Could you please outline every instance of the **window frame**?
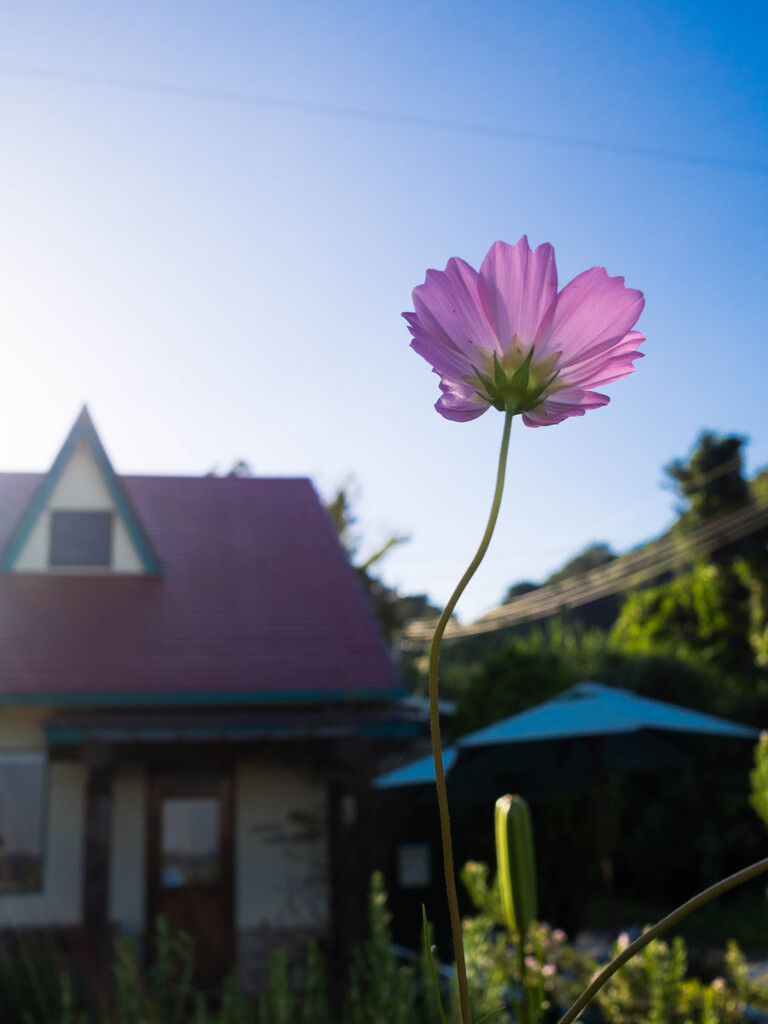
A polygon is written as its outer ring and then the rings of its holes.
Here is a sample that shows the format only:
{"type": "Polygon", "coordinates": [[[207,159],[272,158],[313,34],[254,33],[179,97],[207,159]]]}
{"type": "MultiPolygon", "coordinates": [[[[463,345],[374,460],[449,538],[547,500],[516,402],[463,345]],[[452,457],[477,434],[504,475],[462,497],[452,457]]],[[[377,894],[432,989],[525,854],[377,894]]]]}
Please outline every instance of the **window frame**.
{"type": "Polygon", "coordinates": [[[49,519],[48,542],[48,556],[47,560],[48,568],[54,571],[71,570],[90,572],[104,572],[112,569],[114,558],[114,529],[115,515],[112,509],[62,509],[50,509],[49,519]],[[93,516],[106,517],[108,523],[107,536],[107,560],[102,562],[54,561],[54,524],[57,516],[93,516]]]}

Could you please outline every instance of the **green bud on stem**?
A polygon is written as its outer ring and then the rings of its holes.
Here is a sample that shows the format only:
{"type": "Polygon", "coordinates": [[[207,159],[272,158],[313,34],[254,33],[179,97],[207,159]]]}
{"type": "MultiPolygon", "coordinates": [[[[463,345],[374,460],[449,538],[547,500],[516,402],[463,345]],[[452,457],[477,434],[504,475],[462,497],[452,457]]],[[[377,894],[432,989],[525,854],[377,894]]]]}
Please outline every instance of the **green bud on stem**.
{"type": "Polygon", "coordinates": [[[508,928],[518,936],[521,945],[532,922],[536,920],[538,915],[535,858],[530,810],[526,801],[518,795],[506,795],[497,799],[495,807],[495,828],[498,876],[503,912],[508,928]]]}

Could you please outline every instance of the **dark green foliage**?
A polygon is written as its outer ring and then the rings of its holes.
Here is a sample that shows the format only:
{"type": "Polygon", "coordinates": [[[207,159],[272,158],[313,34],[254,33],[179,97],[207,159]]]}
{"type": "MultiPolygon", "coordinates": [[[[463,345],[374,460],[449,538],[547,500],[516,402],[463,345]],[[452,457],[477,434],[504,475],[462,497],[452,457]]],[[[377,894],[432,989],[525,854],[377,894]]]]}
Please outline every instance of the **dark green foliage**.
{"type": "MultiPolygon", "coordinates": [[[[218,1013],[210,1024],[254,1024],[254,1000],[240,992],[234,970],[225,980],[222,988],[221,1005],[218,1013]]],[[[210,1019],[207,1013],[207,1004],[205,998],[202,994],[198,994],[196,1001],[196,1016],[193,1024],[209,1024],[210,1019]]],[[[324,1024],[323,1018],[318,1017],[318,1024],[324,1024]]]]}
{"type": "Polygon", "coordinates": [[[541,584],[534,583],[527,581],[524,581],[511,585],[508,589],[501,603],[507,604],[516,598],[540,589],[541,584]]]}
{"type": "MultiPolygon", "coordinates": [[[[404,964],[391,947],[386,895],[380,876],[373,877],[371,889],[369,939],[358,952],[345,1009],[337,1013],[327,1007],[324,960],[317,944],[308,948],[305,972],[293,976],[283,951],[273,951],[268,986],[259,1003],[239,992],[233,975],[226,979],[216,1008],[187,982],[188,940],[160,925],[160,960],[147,975],[140,970],[131,945],[119,939],[115,951],[115,981],[113,993],[102,992],[88,1004],[75,981],[74,960],[67,970],[55,970],[59,956],[39,943],[15,959],[7,948],[0,964],[1,1024],[167,1024],[176,1018],[183,1024],[442,1024],[425,953],[404,964]],[[46,991],[46,999],[37,999],[29,988],[22,1003],[12,1004],[7,997],[17,969],[31,986],[46,991]]],[[[744,956],[735,942],[728,945],[727,980],[706,984],[687,974],[686,950],[681,938],[669,944],[657,941],[615,975],[600,997],[603,1024],[738,1024],[745,1019],[745,1004],[768,1010],[768,985],[751,977],[744,956]]],[[[476,909],[463,923],[472,1010],[478,1023],[487,1012],[502,1024],[513,1024],[517,1019],[507,1008],[518,1000],[521,961],[505,930],[498,889],[485,864],[467,864],[461,874],[476,909]]],[[[540,922],[531,927],[525,946],[531,1008],[541,1008],[532,1019],[550,1024],[575,1000],[596,968],[595,962],[573,947],[562,932],[540,922]]],[[[458,1024],[456,999],[443,991],[448,1021],[458,1024]]]]}
{"type": "Polygon", "coordinates": [[[277,948],[270,953],[267,989],[256,999],[242,994],[232,973],[224,982],[220,993],[203,993],[194,986],[194,951],[187,935],[170,931],[164,919],[157,919],[153,962],[147,972],[141,969],[134,943],[124,937],[114,942],[112,982],[108,991],[87,992],[91,979],[86,969],[72,956],[64,968],[62,956],[48,942],[16,943],[0,956],[0,1021],[4,1024],[407,1024],[418,1020],[423,1024],[441,1024],[425,956],[414,953],[412,961],[404,962],[392,947],[387,899],[381,875],[375,874],[371,882],[368,939],[354,954],[345,1007],[339,1012],[329,1005],[326,964],[319,943],[309,943],[304,970],[291,969],[285,951],[277,948]]]}
{"type": "Polygon", "coordinates": [[[326,976],[324,960],[318,942],[313,942],[308,945],[306,969],[304,977],[302,1007],[300,1020],[302,1024],[323,1024],[331,1019],[326,989],[326,976]]]}
{"type": "Polygon", "coordinates": [[[282,949],[275,949],[270,952],[269,961],[269,984],[267,992],[260,998],[259,1024],[292,1024],[295,1005],[295,996],[290,982],[287,953],[282,949]]]}
{"type": "Polygon", "coordinates": [[[632,595],[626,601],[612,632],[612,639],[616,646],[628,651],[670,653],[693,662],[708,663],[724,672],[739,673],[752,670],[754,663],[754,655],[749,639],[749,593],[734,567],[701,562],[693,571],[661,585],[632,595]]]}
{"type": "MultiPolygon", "coordinates": [[[[742,1024],[745,1006],[735,990],[720,979],[716,983],[708,984],[688,975],[687,952],[684,940],[678,936],[670,942],[655,939],[615,974],[597,996],[597,1002],[606,1020],[614,1024],[717,1024],[742,1024]]],[[[614,957],[627,945],[627,937],[621,937],[610,951],[614,957]]]]}
{"type": "Polygon", "coordinates": [[[751,792],[750,803],[753,809],[768,828],[768,734],[764,732],[754,751],[754,757],[755,765],[750,775],[751,792]]]}
{"type": "Polygon", "coordinates": [[[489,656],[463,693],[457,694],[458,704],[454,726],[456,734],[460,735],[515,714],[555,695],[577,681],[578,677],[561,652],[544,647],[539,640],[511,640],[501,651],[489,656]]]}
{"type": "MultiPolygon", "coordinates": [[[[768,1008],[768,985],[752,980],[744,957],[736,943],[730,943],[727,958],[727,980],[719,978],[707,983],[688,973],[688,953],[684,939],[678,935],[668,942],[655,939],[611,978],[598,995],[592,1009],[584,1012],[583,1019],[608,1024],[739,1024],[747,1019],[746,1004],[762,1009],[768,1008]]],[[[506,1003],[519,1001],[521,960],[505,929],[499,890],[486,864],[469,862],[461,873],[477,913],[464,921],[465,946],[473,1009],[476,1014],[497,1010],[506,1003]]],[[[582,992],[598,967],[598,962],[569,943],[563,932],[540,922],[534,926],[525,946],[533,1015],[510,1018],[555,1022],[582,992]]],[[[626,947],[629,939],[622,934],[609,953],[613,957],[626,947]]],[[[511,1019],[500,1013],[499,1020],[511,1019]]]]}
{"type": "Polygon", "coordinates": [[[194,951],[192,939],[185,932],[172,933],[166,919],[161,916],[156,919],[154,956],[152,965],[147,973],[146,996],[152,1019],[167,1024],[183,1024],[192,1001],[194,966],[194,951]]]}
{"type": "Polygon", "coordinates": [[[378,872],[372,878],[369,908],[369,938],[354,958],[350,979],[347,1015],[350,1024],[397,1024],[414,1018],[415,1004],[415,991],[412,974],[400,965],[391,944],[390,919],[387,909],[383,878],[378,872]]]}
{"type": "Polygon", "coordinates": [[[67,984],[67,1000],[70,1007],[72,1000],[72,986],[67,977],[68,955],[63,946],[52,938],[20,934],[5,940],[0,957],[0,1022],[11,1024],[59,1024],[59,1013],[62,1003],[62,984],[67,984]]]}
{"type": "Polygon", "coordinates": [[[699,437],[687,460],[676,459],[665,467],[665,472],[673,482],[680,499],[680,526],[687,527],[697,525],[711,517],[733,511],[747,503],[750,498],[749,486],[743,475],[742,449],[748,439],[737,435],[722,435],[705,430],[699,437]]]}
{"type": "Polygon", "coordinates": [[[597,542],[589,545],[544,581],[545,585],[552,584],[581,575],[589,571],[614,561],[617,556],[611,549],[609,545],[603,542],[597,542]]]}

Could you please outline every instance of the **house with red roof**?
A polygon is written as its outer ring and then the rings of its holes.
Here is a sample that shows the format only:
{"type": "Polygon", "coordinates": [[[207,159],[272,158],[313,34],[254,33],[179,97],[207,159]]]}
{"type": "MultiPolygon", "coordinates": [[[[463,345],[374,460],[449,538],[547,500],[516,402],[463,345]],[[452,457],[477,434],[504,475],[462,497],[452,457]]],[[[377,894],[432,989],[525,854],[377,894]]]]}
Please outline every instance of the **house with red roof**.
{"type": "Polygon", "coordinates": [[[245,987],[257,987],[271,947],[293,948],[320,935],[337,954],[359,937],[369,871],[368,784],[384,758],[424,731],[423,711],[408,702],[367,603],[311,483],[307,479],[117,476],[84,408],[48,473],[0,473],[0,931],[52,929],[95,942],[114,932],[134,935],[146,948],[158,913],[194,937],[202,983],[219,979],[234,962],[245,987]]]}

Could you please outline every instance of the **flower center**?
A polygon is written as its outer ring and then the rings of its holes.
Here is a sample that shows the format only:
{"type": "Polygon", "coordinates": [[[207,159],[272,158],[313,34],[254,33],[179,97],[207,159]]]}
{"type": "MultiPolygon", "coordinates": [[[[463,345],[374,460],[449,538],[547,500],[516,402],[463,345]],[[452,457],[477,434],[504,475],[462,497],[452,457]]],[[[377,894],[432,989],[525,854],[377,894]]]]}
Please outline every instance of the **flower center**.
{"type": "Polygon", "coordinates": [[[477,348],[478,362],[472,365],[474,373],[465,377],[465,381],[474,387],[478,396],[487,401],[495,408],[502,412],[511,407],[514,414],[529,412],[541,403],[548,394],[565,386],[564,382],[555,384],[560,371],[556,368],[561,352],[534,362],[535,350],[533,346],[525,353],[516,335],[500,359],[496,352],[491,353],[477,348]]]}

